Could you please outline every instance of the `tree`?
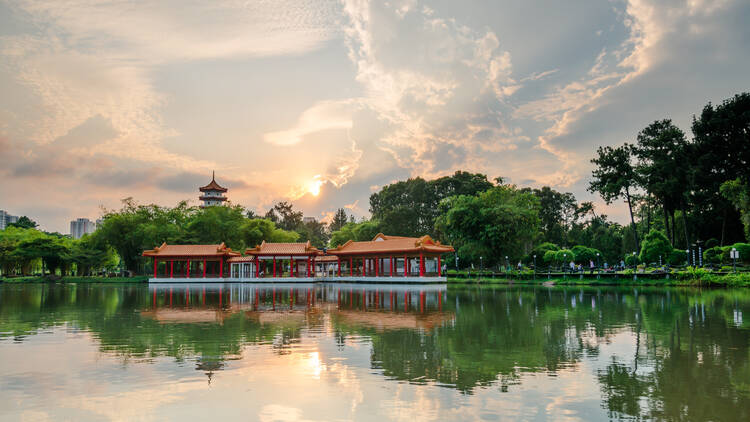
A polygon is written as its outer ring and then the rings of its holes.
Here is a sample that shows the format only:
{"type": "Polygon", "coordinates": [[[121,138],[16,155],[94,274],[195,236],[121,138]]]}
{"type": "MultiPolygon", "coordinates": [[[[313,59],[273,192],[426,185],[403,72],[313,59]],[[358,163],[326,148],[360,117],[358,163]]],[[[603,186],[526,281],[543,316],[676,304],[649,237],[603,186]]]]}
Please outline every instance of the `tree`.
{"type": "Polygon", "coordinates": [[[692,129],[694,139],[691,148],[690,171],[693,208],[691,212],[691,220],[700,238],[704,239],[715,236],[720,233],[720,246],[741,240],[741,231],[740,215],[725,196],[720,194],[720,186],[725,182],[737,179],[744,185],[750,185],[750,174],[747,170],[750,166],[750,93],[742,93],[726,100],[716,107],[710,103],[705,106],[699,116],[693,118],[692,129]]]}
{"type": "Polygon", "coordinates": [[[333,233],[332,232],[340,230],[348,221],[348,217],[344,208],[338,208],[335,213],[329,225],[329,232],[333,233]]]}
{"type": "Polygon", "coordinates": [[[358,241],[368,241],[373,239],[381,231],[380,222],[373,220],[366,220],[359,223],[350,222],[346,224],[339,230],[332,233],[329,243],[332,248],[340,246],[349,240],[358,241]]]}
{"type": "Polygon", "coordinates": [[[524,256],[530,250],[531,242],[539,231],[539,201],[532,193],[520,191],[514,185],[504,185],[494,187],[476,196],[462,195],[445,199],[440,205],[441,214],[436,222],[436,230],[456,248],[461,259],[474,259],[477,252],[486,253],[485,262],[488,266],[498,262],[501,256],[511,256],[514,260],[524,256]]]}
{"type": "Polygon", "coordinates": [[[300,236],[300,241],[310,241],[312,246],[319,248],[327,246],[329,238],[326,225],[324,223],[314,220],[302,224],[296,231],[300,236]]]}
{"type": "Polygon", "coordinates": [[[233,206],[212,206],[203,208],[195,212],[186,227],[188,243],[203,244],[213,244],[224,243],[229,247],[236,250],[242,249],[246,245],[243,240],[240,228],[245,220],[245,210],[239,205],[233,206]]]}
{"type": "MultiPolygon", "coordinates": [[[[656,198],[662,206],[667,237],[674,246],[675,238],[675,211],[680,209],[685,217],[687,206],[686,194],[688,190],[688,144],[683,132],[668,119],[655,121],[640,132],[637,137],[637,143],[632,150],[638,162],[635,168],[639,183],[645,190],[656,198]]],[[[686,218],[683,225],[686,241],[689,245],[686,218]]]]}
{"type": "Polygon", "coordinates": [[[285,201],[277,203],[267,214],[267,218],[269,214],[274,215],[278,215],[275,220],[271,218],[281,229],[291,231],[298,229],[302,225],[303,217],[303,212],[294,211],[293,205],[285,201]]]}
{"type": "Polygon", "coordinates": [[[720,191],[723,196],[732,203],[740,214],[744,228],[745,238],[750,241],[750,186],[742,182],[738,177],[737,179],[725,182],[721,186],[720,191]]]}
{"type": "Polygon", "coordinates": [[[9,227],[13,227],[29,229],[34,229],[39,226],[38,225],[37,223],[26,216],[21,216],[16,222],[8,224],[9,227]]]}
{"type": "Polygon", "coordinates": [[[379,222],[384,233],[395,235],[418,237],[427,234],[435,235],[435,221],[439,214],[438,208],[440,202],[444,199],[452,196],[465,195],[473,196],[493,187],[492,183],[488,181],[486,175],[459,171],[451,175],[428,181],[418,177],[384,186],[379,192],[373,193],[370,197],[370,210],[372,217],[379,222]]]}
{"type": "Polygon", "coordinates": [[[244,245],[251,248],[260,245],[263,241],[270,242],[294,242],[298,239],[299,234],[291,231],[287,231],[277,228],[275,224],[271,221],[266,219],[248,219],[243,222],[239,229],[244,245]]]}
{"type": "Polygon", "coordinates": [[[639,246],[639,240],[633,213],[631,191],[636,182],[636,173],[631,162],[631,147],[627,144],[620,147],[614,148],[607,146],[598,148],[596,157],[590,161],[597,166],[592,173],[593,180],[589,183],[588,192],[599,193],[608,205],[624,196],[628,206],[635,245],[639,246]]]}
{"type": "Polygon", "coordinates": [[[661,261],[664,262],[671,256],[673,248],[665,235],[661,231],[652,230],[645,238],[640,251],[639,260],[644,263],[653,263],[661,261]]]}
{"type": "Polygon", "coordinates": [[[540,189],[534,189],[531,191],[539,200],[540,207],[539,212],[539,216],[541,223],[542,238],[546,241],[558,244],[567,244],[567,238],[569,227],[576,215],[576,201],[575,196],[571,193],[561,193],[547,186],[545,186],[540,189]]]}

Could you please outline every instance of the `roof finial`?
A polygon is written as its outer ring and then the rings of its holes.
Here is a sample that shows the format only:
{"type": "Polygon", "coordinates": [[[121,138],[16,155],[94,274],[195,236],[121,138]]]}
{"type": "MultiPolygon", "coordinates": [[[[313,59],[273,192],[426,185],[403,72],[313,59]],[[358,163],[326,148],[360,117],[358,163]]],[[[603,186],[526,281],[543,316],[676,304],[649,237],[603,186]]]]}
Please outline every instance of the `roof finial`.
{"type": "Polygon", "coordinates": [[[216,171],[212,170],[212,181],[215,181],[215,172],[216,171]]]}

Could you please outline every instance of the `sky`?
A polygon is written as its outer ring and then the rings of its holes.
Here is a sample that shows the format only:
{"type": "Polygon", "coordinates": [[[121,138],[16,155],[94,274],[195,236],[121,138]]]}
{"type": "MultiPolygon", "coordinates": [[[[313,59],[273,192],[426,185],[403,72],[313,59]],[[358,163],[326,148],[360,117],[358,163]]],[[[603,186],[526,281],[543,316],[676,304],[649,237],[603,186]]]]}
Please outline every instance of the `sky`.
{"type": "Polygon", "coordinates": [[[690,0],[464,1],[266,0],[246,1],[0,0],[0,208],[14,215],[28,215],[47,230],[69,233],[69,221],[79,217],[98,218],[104,209],[119,209],[123,197],[171,207],[183,199],[197,205],[198,187],[208,183],[213,170],[232,202],[263,213],[277,201],[290,201],[307,216],[325,220],[340,206],[357,217],[368,217],[369,195],[388,183],[412,177],[434,178],[462,170],[502,177],[520,186],[549,186],[574,193],[579,200],[594,200],[599,210],[618,222],[626,219],[626,207],[620,202],[608,206],[586,191],[596,147],[634,141],[637,132],[656,119],[670,118],[689,135],[693,115],[709,102],[718,103],[750,88],[750,2],[743,0],[690,0]]]}

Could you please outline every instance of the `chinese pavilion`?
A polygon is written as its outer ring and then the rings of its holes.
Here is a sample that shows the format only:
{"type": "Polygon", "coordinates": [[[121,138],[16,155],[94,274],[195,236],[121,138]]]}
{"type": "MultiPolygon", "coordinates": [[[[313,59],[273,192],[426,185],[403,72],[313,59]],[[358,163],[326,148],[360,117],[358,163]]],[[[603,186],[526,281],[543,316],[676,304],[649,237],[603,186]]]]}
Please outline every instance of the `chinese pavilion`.
{"type": "Polygon", "coordinates": [[[201,195],[199,196],[199,200],[203,201],[202,207],[221,205],[229,199],[224,194],[229,190],[221,186],[215,181],[215,172],[212,172],[212,181],[207,185],[199,188],[201,195]]]}
{"type": "Polygon", "coordinates": [[[146,257],[152,257],[154,261],[153,272],[154,279],[172,279],[197,278],[223,280],[226,275],[229,266],[225,264],[230,258],[240,256],[240,252],[234,252],[223,243],[216,245],[170,245],[163,243],[162,245],[151,250],[144,251],[142,255],[146,257]]]}

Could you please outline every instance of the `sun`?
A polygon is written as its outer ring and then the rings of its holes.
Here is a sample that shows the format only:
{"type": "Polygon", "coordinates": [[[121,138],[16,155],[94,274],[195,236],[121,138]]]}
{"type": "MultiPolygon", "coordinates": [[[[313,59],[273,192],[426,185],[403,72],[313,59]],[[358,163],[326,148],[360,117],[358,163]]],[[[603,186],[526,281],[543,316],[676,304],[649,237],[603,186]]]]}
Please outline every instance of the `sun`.
{"type": "Polygon", "coordinates": [[[313,180],[308,183],[307,189],[308,193],[309,193],[314,196],[318,196],[320,193],[321,187],[324,182],[321,180],[319,175],[316,175],[313,180]]]}

